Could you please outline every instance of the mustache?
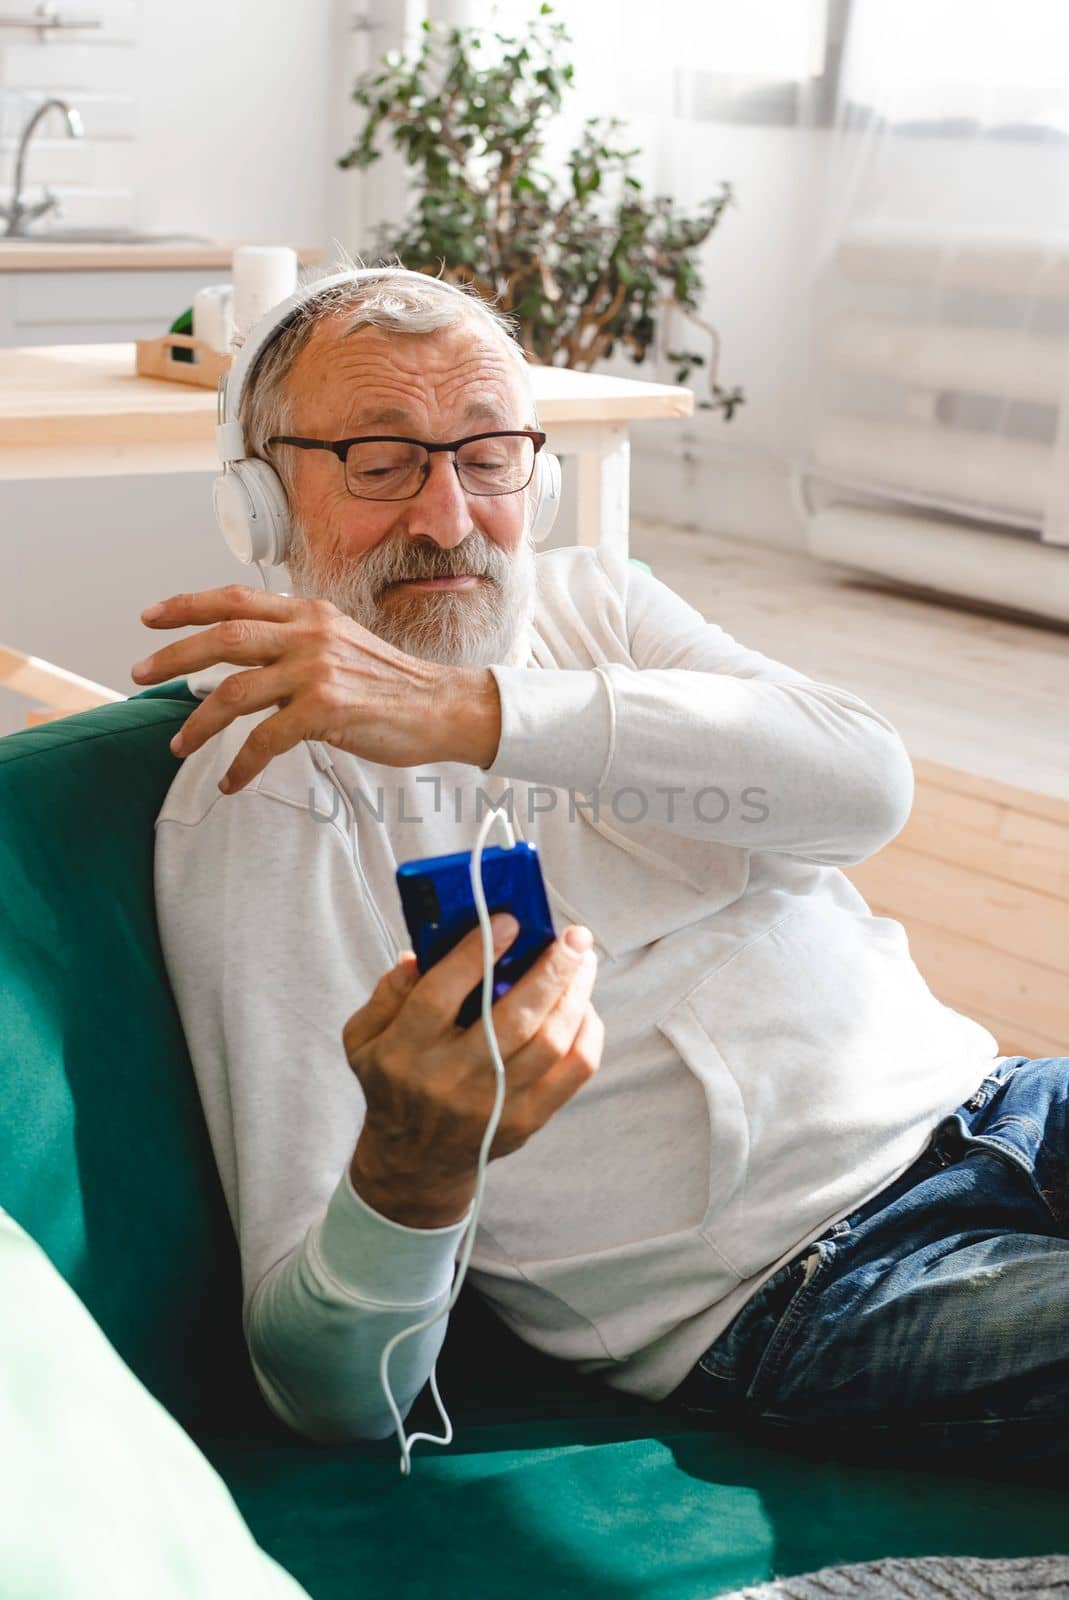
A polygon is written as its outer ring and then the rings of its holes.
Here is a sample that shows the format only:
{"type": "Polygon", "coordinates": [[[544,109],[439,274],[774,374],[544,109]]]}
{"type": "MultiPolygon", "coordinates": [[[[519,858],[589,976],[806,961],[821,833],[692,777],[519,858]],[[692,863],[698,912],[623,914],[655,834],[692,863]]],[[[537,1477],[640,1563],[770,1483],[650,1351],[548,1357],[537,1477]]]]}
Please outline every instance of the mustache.
{"type": "Polygon", "coordinates": [[[405,581],[470,576],[480,577],[500,586],[507,578],[510,568],[510,557],[482,533],[473,531],[456,546],[445,548],[430,540],[423,541],[402,537],[382,541],[362,557],[360,563],[363,579],[376,599],[392,585],[405,581]]]}

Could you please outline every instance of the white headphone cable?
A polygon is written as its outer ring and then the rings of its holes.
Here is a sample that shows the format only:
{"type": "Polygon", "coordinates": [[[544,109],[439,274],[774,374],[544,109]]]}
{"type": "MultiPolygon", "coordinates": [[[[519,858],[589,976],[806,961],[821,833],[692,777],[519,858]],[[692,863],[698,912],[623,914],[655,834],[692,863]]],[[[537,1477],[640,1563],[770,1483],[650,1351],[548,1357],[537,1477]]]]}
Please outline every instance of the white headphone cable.
{"type": "Polygon", "coordinates": [[[488,1152],[500,1119],[505,1095],[505,1071],[492,1018],[494,957],[492,932],[482,877],[482,855],[489,832],[495,821],[500,824],[510,849],[515,845],[515,837],[504,811],[499,806],[489,809],[481,824],[472,853],[470,865],[471,886],[482,937],[483,969],[481,1018],[496,1077],[495,1100],[480,1151],[473,1213],[465,1235],[459,1267],[450,1299],[436,1315],[396,1334],[385,1346],[380,1359],[380,1381],[394,1420],[401,1447],[401,1475],[409,1475],[411,1468],[409,1446],[420,1440],[443,1445],[451,1444],[453,1437],[452,1424],[444,1408],[437,1383],[436,1361],[430,1377],[430,1387],[446,1432],[442,1437],[418,1432],[406,1437],[402,1418],[388,1383],[387,1370],[390,1354],[403,1339],[430,1326],[453,1309],[464,1280],[472,1248],[483,1191],[488,1152]]]}

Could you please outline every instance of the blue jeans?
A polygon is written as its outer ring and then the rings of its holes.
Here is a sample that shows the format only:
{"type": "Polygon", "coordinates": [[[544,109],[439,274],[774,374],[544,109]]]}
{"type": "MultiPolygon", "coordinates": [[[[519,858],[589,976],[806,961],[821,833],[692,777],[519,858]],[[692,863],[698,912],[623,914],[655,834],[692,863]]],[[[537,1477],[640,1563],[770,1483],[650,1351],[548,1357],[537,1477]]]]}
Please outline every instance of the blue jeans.
{"type": "Polygon", "coordinates": [[[872,1461],[911,1465],[950,1461],[967,1469],[1069,1457],[1069,1058],[1012,1057],[996,1065],[971,1098],[939,1124],[922,1156],[894,1184],[832,1227],[763,1285],[665,1403],[724,1426],[750,1425],[778,1444],[794,1442],[872,1461]]]}

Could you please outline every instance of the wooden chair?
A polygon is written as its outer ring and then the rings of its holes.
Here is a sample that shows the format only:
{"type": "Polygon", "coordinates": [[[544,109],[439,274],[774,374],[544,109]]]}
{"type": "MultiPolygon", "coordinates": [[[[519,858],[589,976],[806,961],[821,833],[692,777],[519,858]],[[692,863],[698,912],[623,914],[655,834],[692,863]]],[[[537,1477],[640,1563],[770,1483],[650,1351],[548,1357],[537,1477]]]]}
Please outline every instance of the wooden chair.
{"type": "Polygon", "coordinates": [[[44,704],[45,709],[31,709],[27,714],[27,726],[33,726],[106,704],[123,700],[127,697],[92,681],[40,659],[0,644],[0,685],[44,704]]]}

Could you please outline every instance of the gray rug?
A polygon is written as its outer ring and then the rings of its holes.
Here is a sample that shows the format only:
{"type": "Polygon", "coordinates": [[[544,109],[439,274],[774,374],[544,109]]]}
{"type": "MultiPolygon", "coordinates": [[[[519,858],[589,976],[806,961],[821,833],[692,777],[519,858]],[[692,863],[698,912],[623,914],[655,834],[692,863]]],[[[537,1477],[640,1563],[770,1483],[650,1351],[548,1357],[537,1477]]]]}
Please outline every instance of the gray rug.
{"type": "Polygon", "coordinates": [[[968,1557],[932,1557],[913,1559],[892,1559],[829,1568],[735,1591],[718,1600],[930,1600],[1069,1600],[1069,1554],[1013,1559],[984,1559],[968,1557]]]}

